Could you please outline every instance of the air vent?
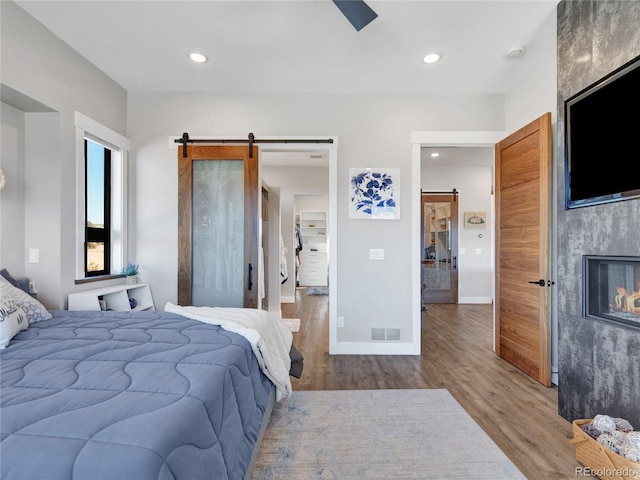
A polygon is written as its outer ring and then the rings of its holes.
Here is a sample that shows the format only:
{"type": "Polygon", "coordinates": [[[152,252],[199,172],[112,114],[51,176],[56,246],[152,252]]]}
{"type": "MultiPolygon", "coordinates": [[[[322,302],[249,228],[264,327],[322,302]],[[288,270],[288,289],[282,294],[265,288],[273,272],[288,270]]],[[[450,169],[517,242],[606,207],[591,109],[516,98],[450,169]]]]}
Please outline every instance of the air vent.
{"type": "Polygon", "coordinates": [[[401,328],[371,328],[371,341],[401,341],[401,328]]]}
{"type": "Polygon", "coordinates": [[[371,331],[371,340],[378,341],[383,341],[386,339],[385,330],[384,328],[372,328],[371,331]]]}
{"type": "Polygon", "coordinates": [[[401,337],[401,329],[397,328],[388,328],[390,329],[386,329],[386,340],[391,341],[400,341],[401,337]]]}

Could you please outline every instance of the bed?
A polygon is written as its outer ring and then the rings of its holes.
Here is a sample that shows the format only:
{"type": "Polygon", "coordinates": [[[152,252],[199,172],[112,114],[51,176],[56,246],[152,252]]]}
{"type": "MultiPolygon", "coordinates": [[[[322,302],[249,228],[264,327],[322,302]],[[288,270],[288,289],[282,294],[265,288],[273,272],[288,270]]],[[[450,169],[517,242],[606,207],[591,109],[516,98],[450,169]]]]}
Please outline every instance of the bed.
{"type": "MultiPolygon", "coordinates": [[[[252,458],[257,450],[256,445],[276,399],[289,396],[282,379],[270,380],[274,375],[273,358],[257,357],[255,341],[207,319],[196,319],[170,312],[52,311],[47,319],[29,322],[27,329],[16,334],[0,353],[1,409],[0,477],[10,479],[221,479],[242,479],[250,476],[252,458]]],[[[279,349],[291,347],[290,332],[279,349]]],[[[257,344],[262,352],[274,347],[261,343],[257,344]]],[[[245,309],[235,309],[240,316],[245,309]]]]}

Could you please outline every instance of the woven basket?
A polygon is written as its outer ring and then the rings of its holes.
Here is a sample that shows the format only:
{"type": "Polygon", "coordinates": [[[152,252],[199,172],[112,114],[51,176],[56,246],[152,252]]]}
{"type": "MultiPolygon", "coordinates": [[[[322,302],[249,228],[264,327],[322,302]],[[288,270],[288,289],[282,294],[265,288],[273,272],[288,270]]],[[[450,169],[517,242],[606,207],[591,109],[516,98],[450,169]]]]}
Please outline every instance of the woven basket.
{"type": "Polygon", "coordinates": [[[573,420],[573,427],[574,437],[570,442],[576,446],[576,459],[591,470],[591,473],[596,475],[603,480],[640,480],[640,463],[634,462],[608,449],[586,434],[581,428],[581,426],[591,422],[591,419],[573,420]]]}

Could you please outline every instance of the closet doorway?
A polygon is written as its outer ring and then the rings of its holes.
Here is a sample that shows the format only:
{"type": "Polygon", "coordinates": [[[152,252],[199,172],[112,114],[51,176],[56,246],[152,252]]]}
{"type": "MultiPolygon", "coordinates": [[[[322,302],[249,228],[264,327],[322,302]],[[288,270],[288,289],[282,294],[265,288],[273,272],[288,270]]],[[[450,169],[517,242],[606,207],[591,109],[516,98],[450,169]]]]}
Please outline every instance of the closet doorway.
{"type": "Polygon", "coordinates": [[[281,210],[279,231],[282,235],[283,247],[283,258],[287,280],[279,285],[282,304],[295,303],[299,296],[308,292],[297,287],[307,287],[307,274],[300,283],[300,266],[303,261],[305,267],[309,267],[312,260],[301,258],[306,254],[325,255],[323,286],[331,288],[331,283],[326,277],[331,274],[330,264],[333,260],[327,252],[333,232],[330,225],[334,220],[332,213],[332,199],[330,195],[330,150],[323,149],[303,150],[261,149],[261,177],[263,182],[273,188],[278,188],[281,210]],[[304,244],[303,238],[296,235],[296,228],[300,221],[300,211],[305,212],[302,219],[307,219],[308,215],[323,212],[323,230],[319,221],[307,220],[305,233],[309,235],[313,233],[319,241],[313,242],[307,237],[308,243],[304,244]],[[321,199],[321,203],[316,202],[321,199]]]}

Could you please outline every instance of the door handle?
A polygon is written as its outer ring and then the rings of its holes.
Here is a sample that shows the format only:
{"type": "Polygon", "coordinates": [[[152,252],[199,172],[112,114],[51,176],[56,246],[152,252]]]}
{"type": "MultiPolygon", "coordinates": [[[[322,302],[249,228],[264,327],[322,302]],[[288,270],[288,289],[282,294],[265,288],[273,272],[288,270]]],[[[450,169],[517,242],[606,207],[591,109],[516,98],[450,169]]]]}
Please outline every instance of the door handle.
{"type": "Polygon", "coordinates": [[[553,285],[555,285],[555,281],[549,280],[545,281],[544,279],[541,279],[537,281],[529,281],[528,283],[532,284],[536,284],[542,287],[546,285],[546,286],[550,287],[553,285]]]}
{"type": "Polygon", "coordinates": [[[253,267],[251,263],[248,264],[247,278],[248,277],[247,284],[247,288],[250,292],[252,289],[252,273],[253,267]]]}
{"type": "Polygon", "coordinates": [[[457,257],[455,256],[452,257],[453,265],[453,270],[456,270],[457,268],[457,257]]]}

